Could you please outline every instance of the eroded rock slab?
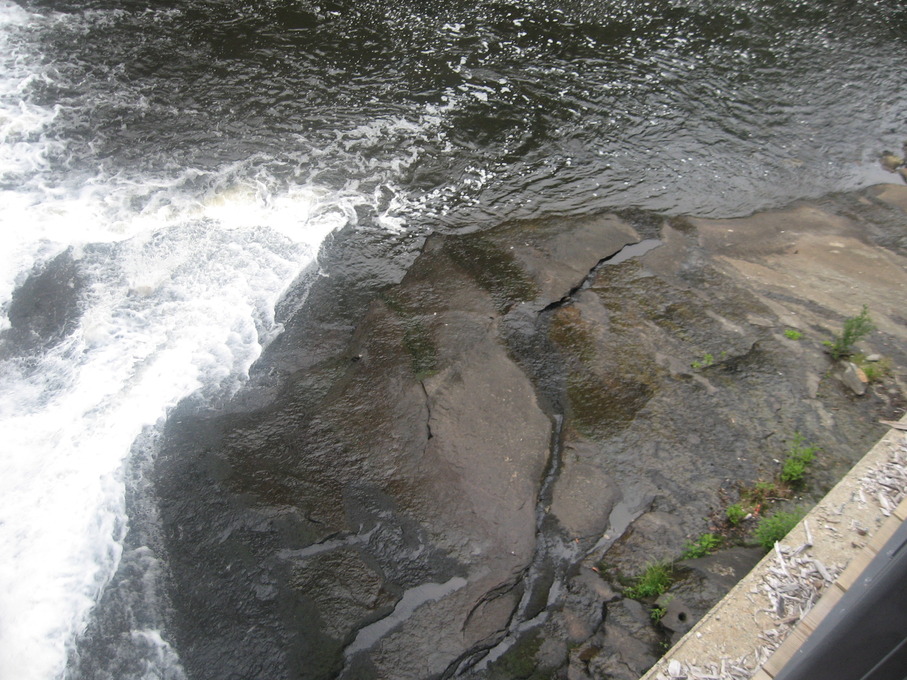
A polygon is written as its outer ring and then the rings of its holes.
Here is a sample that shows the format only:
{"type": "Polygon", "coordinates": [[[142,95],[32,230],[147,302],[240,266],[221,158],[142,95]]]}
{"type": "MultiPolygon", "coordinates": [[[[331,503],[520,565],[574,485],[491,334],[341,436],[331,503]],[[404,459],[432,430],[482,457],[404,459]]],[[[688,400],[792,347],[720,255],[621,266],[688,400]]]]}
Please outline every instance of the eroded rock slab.
{"type": "Polygon", "coordinates": [[[204,438],[197,430],[173,433],[158,465],[158,489],[174,574],[174,600],[194,604],[177,622],[186,663],[193,677],[265,677],[257,659],[268,657],[267,677],[421,678],[439,674],[474,647],[493,644],[508,625],[521,592],[518,576],[530,565],[535,548],[537,494],[551,444],[551,421],[538,405],[532,383],[508,355],[497,331],[501,306],[433,242],[402,283],[374,301],[342,350],[299,376],[269,408],[245,417],[210,417],[204,438]]]}
{"type": "MultiPolygon", "coordinates": [[[[904,227],[907,188],[886,188],[738,220],[693,220],[629,213],[511,224],[477,234],[430,238],[402,281],[379,288],[361,311],[339,324],[328,308],[337,283],[315,285],[302,318],[271,351],[281,369],[225,411],[176,419],[157,464],[156,487],[172,572],[171,589],[179,650],[192,678],[245,678],[637,677],[657,658],[667,637],[643,604],[623,597],[626,582],[652,561],[678,559],[685,543],[704,531],[743,485],[775,476],[783,450],[797,432],[823,448],[803,494],[818,496],[881,434],[877,420],[901,410],[907,327],[899,307],[907,292],[904,227]],[[822,343],[866,303],[880,329],[864,341],[865,349],[890,359],[895,373],[857,397],[836,380],[822,343]],[[657,238],[659,246],[627,259],[612,257],[629,243],[657,238]]],[[[690,578],[682,595],[692,617],[705,610],[724,585],[690,578]]]]}

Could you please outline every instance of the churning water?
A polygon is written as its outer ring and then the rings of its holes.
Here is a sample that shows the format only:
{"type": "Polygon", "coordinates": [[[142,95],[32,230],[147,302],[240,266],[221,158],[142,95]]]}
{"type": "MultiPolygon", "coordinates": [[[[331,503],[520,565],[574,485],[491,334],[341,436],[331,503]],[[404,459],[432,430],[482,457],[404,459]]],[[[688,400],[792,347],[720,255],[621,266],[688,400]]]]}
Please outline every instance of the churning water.
{"type": "MultiPolygon", "coordinates": [[[[506,219],[590,213],[617,206],[727,216],[884,179],[873,162],[882,145],[898,148],[905,129],[907,11],[898,0],[774,0],[473,1],[221,0],[0,2],[0,517],[0,678],[45,680],[66,676],[76,640],[124,554],[128,457],[148,450],[133,443],[161,425],[173,405],[190,394],[209,401],[227,398],[241,385],[262,349],[281,329],[273,310],[284,291],[316,262],[318,247],[329,233],[343,227],[387,233],[389,240],[440,230],[485,228],[506,219]]],[[[162,631],[137,617],[132,633],[150,652],[130,673],[137,677],[181,677],[178,655],[162,631]]],[[[153,564],[153,551],[135,554],[153,564]]]]}

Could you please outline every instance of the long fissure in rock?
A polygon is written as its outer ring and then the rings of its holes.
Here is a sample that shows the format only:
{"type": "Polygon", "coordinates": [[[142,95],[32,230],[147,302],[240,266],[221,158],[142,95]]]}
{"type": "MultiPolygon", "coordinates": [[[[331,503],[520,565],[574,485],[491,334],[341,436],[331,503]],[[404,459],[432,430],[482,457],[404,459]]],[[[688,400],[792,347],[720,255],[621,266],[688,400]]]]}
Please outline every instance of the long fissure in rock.
{"type": "Polygon", "coordinates": [[[579,284],[574,287],[565,295],[559,299],[547,305],[538,312],[539,316],[570,303],[577,294],[591,285],[598,270],[607,265],[616,265],[635,257],[639,257],[662,244],[660,239],[650,238],[626,245],[616,252],[599,260],[589,271],[579,284]]]}
{"type": "Polygon", "coordinates": [[[431,420],[432,416],[430,395],[429,395],[423,379],[419,381],[425,399],[426,415],[426,441],[432,440],[434,436],[431,427],[431,420]]]}
{"type": "Polygon", "coordinates": [[[534,357],[542,346],[548,355],[556,351],[547,340],[546,323],[547,313],[572,302],[577,294],[591,286],[599,269],[605,265],[617,264],[642,255],[661,245],[660,239],[648,238],[625,246],[616,252],[599,260],[579,283],[560,299],[546,306],[536,314],[532,331],[512,334],[508,339],[512,351],[535,387],[540,402],[551,420],[552,428],[548,458],[539,487],[536,505],[536,545],[531,562],[519,578],[525,588],[505,630],[487,639],[459,658],[448,667],[445,677],[455,677],[472,670],[483,671],[509,651],[526,632],[547,621],[549,608],[562,596],[569,569],[588,554],[566,538],[551,510],[553,492],[561,471],[565,420],[566,396],[561,385],[555,384],[538,374],[534,357]]]}

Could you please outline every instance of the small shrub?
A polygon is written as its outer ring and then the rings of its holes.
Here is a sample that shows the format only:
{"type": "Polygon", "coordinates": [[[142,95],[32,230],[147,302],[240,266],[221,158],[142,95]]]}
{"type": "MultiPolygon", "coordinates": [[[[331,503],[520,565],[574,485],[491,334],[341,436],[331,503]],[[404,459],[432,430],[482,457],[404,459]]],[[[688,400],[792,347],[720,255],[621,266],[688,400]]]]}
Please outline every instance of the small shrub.
{"type": "Polygon", "coordinates": [[[682,559],[693,559],[700,558],[712,553],[720,547],[722,540],[720,536],[710,533],[706,533],[701,535],[694,541],[687,544],[682,555],[682,559]]]}
{"type": "Polygon", "coordinates": [[[797,330],[788,328],[784,332],[785,337],[792,340],[798,340],[802,338],[803,334],[797,330]]]}
{"type": "Polygon", "coordinates": [[[854,317],[847,318],[844,323],[842,333],[831,341],[827,341],[823,344],[829,347],[830,355],[836,360],[853,355],[853,345],[876,328],[869,315],[867,306],[863,305],[861,313],[854,317]]]}
{"type": "Polygon", "coordinates": [[[635,584],[624,591],[625,596],[634,599],[639,599],[657,597],[665,592],[670,586],[673,580],[672,564],[662,562],[648,565],[641,576],[637,580],[635,584]]]}
{"type": "Polygon", "coordinates": [[[807,465],[807,461],[795,458],[791,458],[784,461],[781,473],[781,479],[785,482],[794,485],[798,485],[801,483],[806,471],[807,465]]]}
{"type": "Polygon", "coordinates": [[[780,512],[764,517],[759,523],[755,531],[754,536],[759,545],[767,551],[772,549],[775,543],[783,539],[790,531],[802,518],[805,514],[804,509],[798,509],[790,512],[780,512]]]}
{"type": "Polygon", "coordinates": [[[747,512],[740,503],[735,503],[727,508],[725,514],[728,521],[732,526],[738,526],[745,518],[748,513],[747,512]]]}
{"type": "Polygon", "coordinates": [[[782,482],[795,486],[801,484],[810,463],[814,460],[819,447],[812,445],[807,445],[804,437],[799,433],[795,433],[794,438],[782,467],[780,477],[782,482]]]}

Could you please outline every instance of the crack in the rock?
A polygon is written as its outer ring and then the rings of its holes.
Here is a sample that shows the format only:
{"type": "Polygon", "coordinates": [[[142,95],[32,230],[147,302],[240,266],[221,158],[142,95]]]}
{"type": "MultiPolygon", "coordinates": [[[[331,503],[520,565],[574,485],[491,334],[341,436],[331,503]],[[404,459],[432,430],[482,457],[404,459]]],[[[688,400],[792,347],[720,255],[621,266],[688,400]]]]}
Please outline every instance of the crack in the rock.
{"type": "MultiPolygon", "coordinates": [[[[479,641],[466,650],[450,663],[440,677],[443,680],[458,676],[462,673],[468,671],[477,665],[493,650],[503,642],[513,629],[513,622],[517,615],[520,603],[517,603],[511,610],[507,620],[502,627],[486,636],[483,640],[479,641]]],[[[510,587],[505,583],[491,590],[485,594],[470,612],[470,617],[483,601],[490,601],[505,594],[521,583],[529,568],[527,567],[516,574],[510,587]]]]}
{"type": "Polygon", "coordinates": [[[427,389],[423,380],[420,380],[419,383],[422,389],[423,394],[425,398],[425,405],[427,413],[426,420],[426,424],[427,440],[431,440],[434,436],[431,427],[430,423],[432,415],[431,406],[431,401],[427,389]]]}
{"type": "Polygon", "coordinates": [[[496,586],[485,593],[478,599],[465,618],[460,630],[465,630],[476,611],[483,605],[505,595],[510,592],[520,584],[528,571],[528,566],[518,572],[510,579],[496,586]]]}
{"type": "MultiPolygon", "coordinates": [[[[558,568],[557,563],[564,558],[552,553],[551,542],[545,539],[546,534],[552,530],[546,526],[554,487],[560,472],[563,443],[564,414],[556,408],[548,412],[553,424],[548,454],[536,500],[536,535],[535,548],[528,564],[509,580],[489,590],[479,598],[466,616],[461,630],[465,630],[474,616],[483,605],[509,593],[519,586],[523,586],[524,592],[520,600],[512,609],[505,625],[459,655],[451,662],[440,676],[443,680],[457,677],[475,667],[512,634],[519,636],[521,627],[528,622],[524,618],[533,601],[533,580],[537,588],[542,583],[537,580],[547,567],[552,568],[563,578],[563,563],[558,568]]],[[[589,271],[579,284],[575,286],[560,300],[550,303],[536,314],[537,319],[559,307],[570,304],[579,292],[590,287],[598,269],[607,264],[615,264],[635,256],[641,255],[660,244],[656,239],[645,239],[625,246],[612,254],[599,260],[589,271]]],[[[427,390],[422,382],[430,419],[430,410],[427,390]]],[[[433,435],[428,427],[429,439],[433,435]]]]}
{"type": "Polygon", "coordinates": [[[359,626],[353,627],[345,637],[340,657],[343,661],[341,669],[331,676],[332,680],[345,677],[351,662],[355,655],[348,655],[347,651],[355,642],[360,632],[369,626],[391,616],[402,598],[400,595],[385,614],[373,620],[364,619],[359,626]]]}
{"type": "Polygon", "coordinates": [[[472,668],[477,664],[506,637],[510,624],[509,620],[507,626],[491,634],[482,641],[477,643],[462,653],[448,665],[439,677],[442,680],[449,680],[472,668]]]}
{"type": "Polygon", "coordinates": [[[538,312],[538,316],[547,313],[571,303],[579,292],[590,287],[598,270],[607,264],[618,264],[631,258],[640,256],[662,244],[659,239],[644,239],[626,245],[615,252],[601,259],[590,268],[588,272],[578,284],[569,290],[569,292],[558,300],[551,302],[538,312]]]}

